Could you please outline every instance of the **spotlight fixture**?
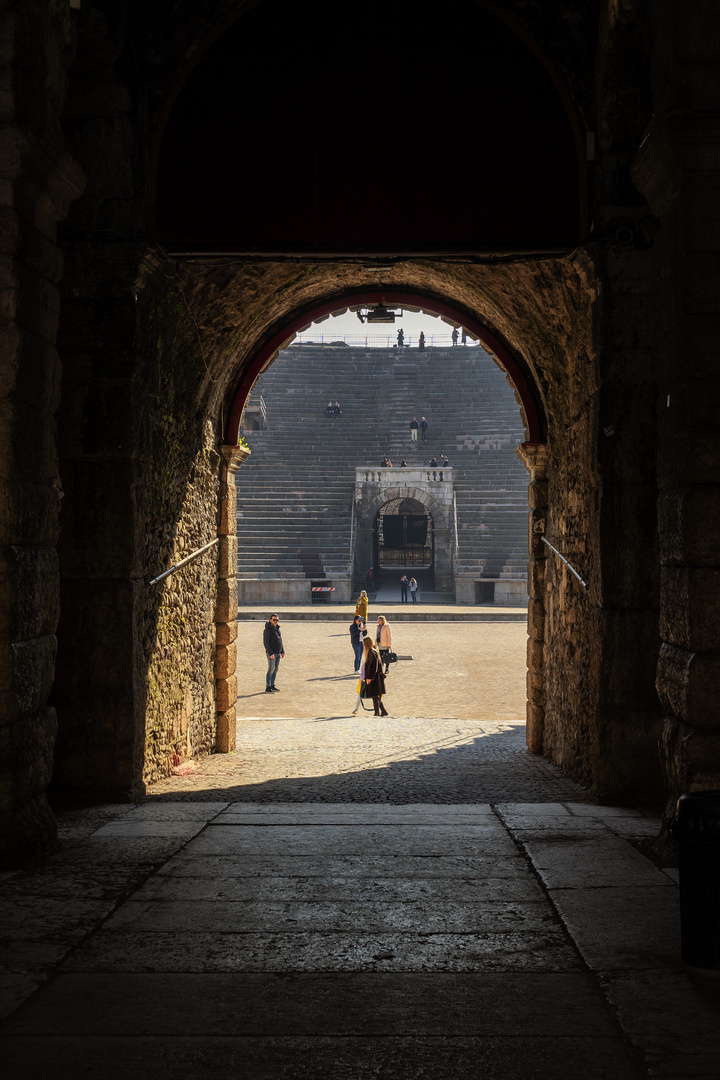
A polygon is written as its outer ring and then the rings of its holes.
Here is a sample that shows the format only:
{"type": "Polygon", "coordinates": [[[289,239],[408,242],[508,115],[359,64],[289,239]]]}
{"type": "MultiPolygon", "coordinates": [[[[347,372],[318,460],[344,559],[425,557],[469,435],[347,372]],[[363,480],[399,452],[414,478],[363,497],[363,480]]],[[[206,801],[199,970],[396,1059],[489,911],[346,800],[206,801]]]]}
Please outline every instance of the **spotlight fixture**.
{"type": "Polygon", "coordinates": [[[357,317],[362,322],[391,324],[395,322],[396,316],[402,318],[404,313],[403,309],[396,309],[388,308],[382,303],[374,307],[362,308],[357,311],[357,317]]]}

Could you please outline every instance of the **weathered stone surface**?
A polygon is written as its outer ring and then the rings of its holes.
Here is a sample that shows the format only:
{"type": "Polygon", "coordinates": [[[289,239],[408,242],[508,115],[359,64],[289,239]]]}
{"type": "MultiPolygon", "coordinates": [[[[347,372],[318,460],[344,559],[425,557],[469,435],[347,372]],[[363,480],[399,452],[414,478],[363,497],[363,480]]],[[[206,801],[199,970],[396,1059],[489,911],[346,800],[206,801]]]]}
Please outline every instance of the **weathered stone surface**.
{"type": "Polygon", "coordinates": [[[218,680],[216,686],[216,695],[217,709],[219,713],[223,713],[234,707],[237,699],[237,676],[233,674],[227,678],[218,680]]]}
{"type": "Polygon", "coordinates": [[[716,689],[720,680],[720,655],[694,652],[664,643],[660,651],[656,684],[660,700],[664,708],[681,720],[686,721],[692,720],[694,728],[715,730],[720,727],[716,689]]]}
{"type": "Polygon", "coordinates": [[[697,568],[663,567],[661,572],[662,578],[662,598],[660,620],[660,633],[666,642],[687,650],[711,653],[717,651],[720,638],[720,570],[713,568],[697,568]]]}
{"type": "Polygon", "coordinates": [[[215,673],[217,679],[226,679],[235,674],[237,661],[237,648],[234,642],[232,644],[224,645],[218,645],[216,655],[215,673]]]}

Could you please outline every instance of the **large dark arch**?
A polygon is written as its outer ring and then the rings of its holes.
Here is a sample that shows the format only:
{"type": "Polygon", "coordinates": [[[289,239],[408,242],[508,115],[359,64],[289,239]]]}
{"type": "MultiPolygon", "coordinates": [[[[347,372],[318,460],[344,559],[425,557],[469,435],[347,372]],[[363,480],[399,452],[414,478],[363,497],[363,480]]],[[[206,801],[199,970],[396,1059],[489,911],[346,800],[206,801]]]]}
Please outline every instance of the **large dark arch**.
{"type": "Polygon", "coordinates": [[[282,329],[274,333],[257,352],[252,362],[244,371],[231,396],[226,435],[227,444],[236,445],[244,407],[257,377],[297,332],[318,319],[349,306],[380,303],[418,308],[446,318],[464,327],[474,336],[478,337],[506,371],[514,386],[522,406],[529,442],[540,443],[544,441],[547,427],[539,395],[528,371],[495,334],[475,318],[442,301],[407,292],[395,290],[364,290],[326,301],[303,311],[284,323],[282,329]]]}
{"type": "Polygon", "coordinates": [[[432,20],[432,36],[410,0],[392,0],[365,10],[362,23],[349,5],[334,9],[331,17],[288,0],[266,0],[241,12],[193,63],[161,125],[149,179],[156,236],[171,247],[252,251],[461,251],[566,247],[577,243],[586,231],[584,137],[568,98],[558,91],[559,79],[528,43],[476,0],[449,0],[432,20]]]}

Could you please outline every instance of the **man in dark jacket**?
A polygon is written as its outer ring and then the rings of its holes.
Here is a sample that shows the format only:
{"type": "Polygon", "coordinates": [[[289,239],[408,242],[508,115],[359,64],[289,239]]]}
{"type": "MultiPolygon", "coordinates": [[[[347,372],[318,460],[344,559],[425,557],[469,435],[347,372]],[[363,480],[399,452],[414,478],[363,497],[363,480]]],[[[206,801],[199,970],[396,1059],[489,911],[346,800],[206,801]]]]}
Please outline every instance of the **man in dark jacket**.
{"type": "Polygon", "coordinates": [[[365,633],[361,617],[356,615],[351,623],[350,628],[351,643],[354,653],[354,670],[356,674],[359,673],[363,655],[363,640],[365,633]]]}
{"type": "Polygon", "coordinates": [[[282,638],[277,614],[272,614],[266,623],[264,630],[263,641],[268,661],[268,667],[266,677],[266,692],[280,691],[275,685],[275,680],[280,661],[284,654],[282,638]]]}
{"type": "Polygon", "coordinates": [[[423,416],[420,423],[421,439],[424,443],[427,437],[428,423],[425,417],[423,416]]]}

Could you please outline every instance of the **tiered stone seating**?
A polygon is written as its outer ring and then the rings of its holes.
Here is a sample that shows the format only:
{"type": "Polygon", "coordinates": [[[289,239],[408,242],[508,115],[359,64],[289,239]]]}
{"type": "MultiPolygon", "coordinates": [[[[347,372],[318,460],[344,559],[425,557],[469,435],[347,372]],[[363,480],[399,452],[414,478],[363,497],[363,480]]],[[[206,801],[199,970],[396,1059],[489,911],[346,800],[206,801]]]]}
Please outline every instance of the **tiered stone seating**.
{"type": "Polygon", "coordinates": [[[267,409],[268,429],[244,432],[253,453],[237,474],[238,504],[238,565],[241,598],[254,598],[244,582],[286,580],[285,599],[292,599],[292,581],[347,579],[350,573],[351,516],[356,466],[379,465],[386,453],[396,466],[404,457],[410,465],[427,464],[431,457],[446,453],[454,469],[458,519],[458,577],[488,581],[525,581],[527,557],[527,473],[513,451],[524,438],[519,407],[502,371],[481,347],[410,349],[368,349],[351,346],[299,346],[287,348],[256,384],[254,396],[263,395],[267,409]],[[429,422],[427,443],[410,441],[409,421],[424,414],[429,422]],[[342,416],[328,419],[324,411],[329,399],[341,403],[342,416]]]}

